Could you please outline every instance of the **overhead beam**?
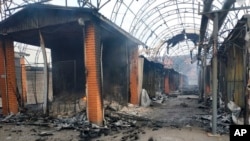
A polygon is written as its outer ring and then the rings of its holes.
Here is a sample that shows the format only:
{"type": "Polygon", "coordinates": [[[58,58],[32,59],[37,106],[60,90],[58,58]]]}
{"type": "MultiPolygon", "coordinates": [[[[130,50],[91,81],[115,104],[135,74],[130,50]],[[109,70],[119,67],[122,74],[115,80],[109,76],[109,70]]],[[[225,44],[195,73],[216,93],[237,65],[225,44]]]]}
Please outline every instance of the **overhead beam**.
{"type": "MultiPolygon", "coordinates": [[[[235,2],[235,0],[226,0],[221,10],[220,11],[222,12],[218,12],[218,31],[219,31],[223,24],[227,16],[230,9],[235,2]]],[[[213,29],[213,31],[210,38],[209,43],[210,45],[213,41],[213,36],[215,31],[213,29]]],[[[210,49],[206,50],[209,51],[209,50],[210,49]]]]}
{"type": "Polygon", "coordinates": [[[226,0],[224,3],[224,4],[221,10],[226,10],[223,12],[219,13],[219,14],[218,17],[219,15],[218,28],[220,29],[222,25],[226,18],[229,11],[228,11],[232,6],[235,2],[235,0],[226,0]]]}
{"type": "Polygon", "coordinates": [[[215,134],[216,134],[217,128],[217,113],[218,113],[217,109],[217,105],[218,85],[218,80],[217,76],[218,66],[217,49],[218,43],[218,31],[219,18],[218,13],[215,13],[215,16],[213,22],[213,31],[214,29],[213,36],[213,50],[212,67],[212,133],[215,134]]]}
{"type": "MultiPolygon", "coordinates": [[[[206,31],[208,23],[208,19],[209,20],[207,16],[206,15],[202,15],[200,30],[200,43],[203,43],[205,36],[206,31]]],[[[204,1],[203,6],[204,4],[203,13],[208,12],[210,11],[213,1],[214,0],[204,0],[203,3],[204,1]]],[[[198,51],[200,54],[201,48],[201,46],[200,45],[198,51]]]]}
{"type": "MultiPolygon", "coordinates": [[[[217,11],[219,20],[218,23],[218,31],[219,31],[223,24],[225,20],[230,9],[235,2],[235,0],[226,0],[223,5],[221,10],[217,11]]],[[[201,46],[204,40],[204,37],[206,30],[205,31],[201,30],[200,32],[202,32],[200,36],[200,41],[201,45],[199,47],[198,52],[198,56],[200,56],[201,51],[202,47],[201,49],[202,46],[201,46]],[[203,38],[202,36],[203,34],[203,38]]],[[[214,30],[211,35],[209,41],[209,43],[210,45],[213,41],[214,30]]],[[[208,19],[208,15],[203,14],[202,18],[203,17],[207,17],[207,21],[208,19]]],[[[203,2],[205,3],[203,4],[207,4],[204,2],[208,1],[210,0],[207,0],[203,2]]],[[[202,26],[206,26],[205,25],[201,25],[201,27],[202,29],[202,26]]],[[[206,12],[202,12],[205,13],[209,11],[204,11],[206,12]]],[[[211,14],[213,15],[214,13],[212,12],[211,14]]],[[[209,50],[210,49],[206,50],[209,51],[209,50]]],[[[211,8],[211,5],[210,6],[211,8]]],[[[208,24],[208,21],[207,22],[208,24]]]]}

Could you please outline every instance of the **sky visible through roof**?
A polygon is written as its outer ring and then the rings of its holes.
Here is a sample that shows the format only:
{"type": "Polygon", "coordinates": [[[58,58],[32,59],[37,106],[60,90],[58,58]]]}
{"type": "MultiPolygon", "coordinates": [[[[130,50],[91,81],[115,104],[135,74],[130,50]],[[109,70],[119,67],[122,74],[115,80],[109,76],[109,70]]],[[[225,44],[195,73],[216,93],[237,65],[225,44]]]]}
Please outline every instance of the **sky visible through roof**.
{"type": "MultiPolygon", "coordinates": [[[[179,67],[185,64],[191,64],[191,57],[196,55],[198,51],[199,38],[201,21],[202,15],[198,13],[203,11],[203,0],[124,0],[52,0],[47,3],[56,5],[78,7],[80,6],[100,8],[99,12],[103,15],[141,41],[146,44],[147,48],[140,48],[140,53],[149,58],[156,61],[164,62],[164,60],[170,59],[174,56],[181,56],[185,55],[187,57],[182,57],[179,61],[175,61],[173,66],[175,69],[184,70],[179,67]]],[[[249,10],[240,10],[238,11],[230,11],[219,32],[219,43],[222,43],[224,39],[233,28],[237,22],[243,15],[248,13],[249,10]]],[[[37,61],[41,63],[42,55],[39,55],[39,48],[31,48],[20,45],[16,49],[16,51],[24,51],[31,55],[26,59],[32,63],[37,61]]],[[[211,10],[217,10],[221,9],[225,0],[213,0],[211,10]]],[[[205,43],[208,42],[210,36],[212,35],[213,23],[210,19],[205,36],[205,43]]],[[[35,0],[13,0],[13,7],[26,4],[26,3],[39,2],[35,0]]],[[[249,0],[245,0],[243,6],[250,6],[249,5],[249,0]]],[[[237,4],[233,5],[236,7],[242,6],[237,4]]],[[[208,57],[209,60],[211,58],[211,54],[208,57]]],[[[197,67],[195,63],[193,67],[197,67]]]]}

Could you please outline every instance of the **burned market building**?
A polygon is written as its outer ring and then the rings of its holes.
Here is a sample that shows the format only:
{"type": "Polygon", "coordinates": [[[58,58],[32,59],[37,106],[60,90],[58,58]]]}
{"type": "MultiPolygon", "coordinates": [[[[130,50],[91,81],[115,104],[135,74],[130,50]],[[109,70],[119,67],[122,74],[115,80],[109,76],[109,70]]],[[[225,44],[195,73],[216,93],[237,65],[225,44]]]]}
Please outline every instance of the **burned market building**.
{"type": "MultiPolygon", "coordinates": [[[[117,26],[93,9],[81,8],[64,7],[49,5],[32,4],[25,7],[0,23],[0,76],[0,90],[2,98],[3,110],[3,114],[16,113],[19,111],[19,104],[17,100],[17,92],[16,90],[17,84],[14,61],[14,41],[43,48],[47,48],[51,49],[52,61],[52,76],[48,76],[48,65],[44,64],[44,87],[45,95],[47,95],[49,85],[53,86],[53,101],[64,102],[71,99],[73,104],[75,100],[86,96],[88,117],[89,121],[98,124],[102,124],[103,120],[103,100],[116,101],[122,104],[126,104],[129,102],[135,104],[139,104],[138,65],[138,45],[141,45],[142,43],[117,26]],[[52,84],[49,83],[49,77],[52,77],[52,84]]],[[[49,109],[44,103],[43,108],[49,109]]],[[[44,58],[46,58],[46,53],[43,52],[44,58]]],[[[49,98],[45,96],[45,101],[49,98]]]]}

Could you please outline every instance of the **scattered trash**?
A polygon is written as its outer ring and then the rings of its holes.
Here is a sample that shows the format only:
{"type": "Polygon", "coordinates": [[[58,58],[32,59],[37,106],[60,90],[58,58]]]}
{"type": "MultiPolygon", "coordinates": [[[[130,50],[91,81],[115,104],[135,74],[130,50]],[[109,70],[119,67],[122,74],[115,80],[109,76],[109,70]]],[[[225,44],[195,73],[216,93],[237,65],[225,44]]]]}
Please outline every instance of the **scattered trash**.
{"type": "Polygon", "coordinates": [[[15,115],[12,113],[11,114],[5,117],[2,121],[3,122],[8,122],[9,119],[15,115]]]}
{"type": "MultiPolygon", "coordinates": [[[[242,125],[244,124],[244,120],[243,116],[242,112],[243,113],[242,109],[232,101],[230,101],[227,105],[227,106],[232,113],[232,120],[234,124],[238,125],[242,125]]],[[[249,124],[250,122],[250,116],[249,118],[249,124]]]]}
{"type": "Polygon", "coordinates": [[[179,104],[183,107],[188,107],[188,104],[187,104],[183,102],[184,103],[179,104]]]}
{"type": "Polygon", "coordinates": [[[42,136],[50,136],[54,134],[50,132],[49,132],[42,132],[37,135],[42,136]]]}
{"type": "Polygon", "coordinates": [[[198,108],[201,109],[209,109],[209,107],[204,105],[200,105],[199,103],[198,108]]]}
{"type": "Polygon", "coordinates": [[[47,141],[49,139],[46,137],[41,137],[35,140],[36,141],[47,141]]]}
{"type": "Polygon", "coordinates": [[[139,102],[141,102],[141,106],[146,107],[150,106],[151,102],[151,100],[148,95],[147,91],[144,89],[142,89],[141,97],[141,101],[139,102]]]}
{"type": "MultiPolygon", "coordinates": [[[[138,140],[139,138],[138,134],[140,133],[142,134],[146,132],[141,131],[137,125],[137,120],[144,121],[150,121],[150,120],[139,117],[128,115],[122,114],[109,108],[106,108],[107,112],[105,112],[110,114],[105,115],[105,126],[102,127],[95,124],[90,123],[87,119],[87,115],[85,111],[80,112],[70,117],[58,115],[58,117],[52,117],[29,113],[19,113],[15,115],[14,114],[7,116],[0,122],[8,124],[11,123],[19,125],[28,125],[44,127],[50,129],[50,131],[42,131],[43,128],[31,129],[30,131],[34,133],[38,136],[37,141],[48,140],[46,137],[54,135],[54,132],[58,132],[62,130],[71,130],[69,129],[75,130],[79,132],[79,137],[83,140],[89,140],[93,138],[99,137],[103,135],[107,136],[122,130],[127,130],[132,131],[127,133],[124,137],[130,140],[138,140]]],[[[9,130],[16,133],[23,131],[18,129],[9,130]]],[[[9,137],[5,140],[11,140],[11,137],[9,137]]]]}
{"type": "Polygon", "coordinates": [[[151,99],[153,100],[151,101],[161,104],[164,102],[164,97],[161,92],[156,92],[155,97],[151,99]]]}
{"type": "MultiPolygon", "coordinates": [[[[146,90],[143,89],[141,97],[141,106],[130,104],[127,106],[122,106],[118,103],[112,102],[107,102],[104,107],[105,112],[104,119],[104,126],[99,126],[95,124],[90,123],[87,118],[87,114],[86,109],[82,110],[82,111],[72,115],[58,115],[55,117],[45,116],[41,113],[37,113],[27,112],[15,114],[11,114],[7,116],[0,119],[0,123],[6,124],[27,125],[38,126],[43,128],[33,128],[29,130],[34,135],[38,137],[37,140],[46,140],[55,134],[55,132],[59,132],[62,130],[73,130],[79,132],[80,140],[90,140],[97,137],[103,136],[112,135],[116,138],[118,133],[123,133],[121,140],[139,140],[140,134],[146,134],[140,127],[148,127],[155,131],[167,126],[172,128],[176,128],[180,129],[183,127],[190,128],[192,131],[192,127],[199,125],[203,128],[207,130],[211,130],[211,122],[212,116],[204,113],[203,111],[208,110],[209,112],[209,106],[200,104],[198,107],[201,114],[194,115],[189,115],[186,120],[174,113],[182,112],[183,108],[181,107],[187,107],[184,109],[192,110],[193,107],[197,109],[197,105],[194,102],[192,98],[182,98],[170,97],[167,95],[162,95],[162,93],[157,93],[156,96],[151,99],[149,97],[146,90]],[[157,110],[166,110],[170,113],[173,113],[171,119],[166,119],[164,118],[155,120],[152,116],[156,110],[156,106],[161,107],[157,110]],[[154,103],[158,103],[154,105],[150,105],[154,103]],[[169,101],[172,101],[171,105],[169,101]],[[144,116],[146,115],[152,115],[150,116],[144,116]],[[50,130],[43,130],[48,129],[50,130]]],[[[231,114],[227,113],[222,110],[218,109],[218,133],[229,133],[229,126],[232,118],[231,114]]],[[[239,108],[234,105],[230,105],[236,115],[239,113],[239,108]]],[[[16,133],[22,132],[22,130],[9,130],[16,133]]],[[[0,128],[2,128],[1,124],[0,128]]]]}
{"type": "Polygon", "coordinates": [[[147,140],[150,141],[154,141],[153,137],[151,137],[147,140]]]}
{"type": "MultiPolygon", "coordinates": [[[[229,134],[229,127],[232,122],[230,113],[228,113],[223,110],[222,111],[220,107],[218,110],[217,121],[217,132],[220,134],[229,134]]],[[[201,127],[205,129],[207,131],[211,132],[212,128],[212,115],[196,115],[192,118],[195,118],[200,124],[201,122],[201,127]]]]}
{"type": "Polygon", "coordinates": [[[13,137],[10,136],[6,137],[6,140],[11,140],[12,138],[13,137]]]}

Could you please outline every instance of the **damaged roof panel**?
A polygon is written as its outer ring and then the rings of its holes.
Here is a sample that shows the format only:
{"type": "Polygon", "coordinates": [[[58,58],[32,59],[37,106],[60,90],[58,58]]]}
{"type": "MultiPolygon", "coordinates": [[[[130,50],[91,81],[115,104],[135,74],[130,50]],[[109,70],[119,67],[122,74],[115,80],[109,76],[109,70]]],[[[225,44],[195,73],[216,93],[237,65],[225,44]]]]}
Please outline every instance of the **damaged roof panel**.
{"type": "Polygon", "coordinates": [[[223,56],[227,48],[227,46],[234,44],[240,47],[244,45],[245,43],[245,33],[247,21],[250,17],[250,15],[249,14],[245,14],[238,22],[234,28],[229,34],[222,44],[219,48],[218,53],[223,56]]]}
{"type": "MultiPolygon", "coordinates": [[[[62,32],[68,33],[74,31],[82,32],[81,27],[82,29],[81,21],[93,21],[97,22],[100,26],[106,30],[115,34],[123,36],[129,39],[133,42],[137,44],[144,44],[138,40],[122,29],[110,21],[95,10],[87,8],[65,7],[58,6],[52,5],[32,4],[27,6],[18,12],[6,19],[0,23],[0,35],[9,37],[16,41],[29,44],[35,45],[39,45],[38,30],[47,31],[52,31],[59,30],[62,32]],[[68,23],[70,26],[65,27],[68,23]]],[[[55,38],[58,34],[56,31],[57,35],[53,35],[55,38]]]]}

